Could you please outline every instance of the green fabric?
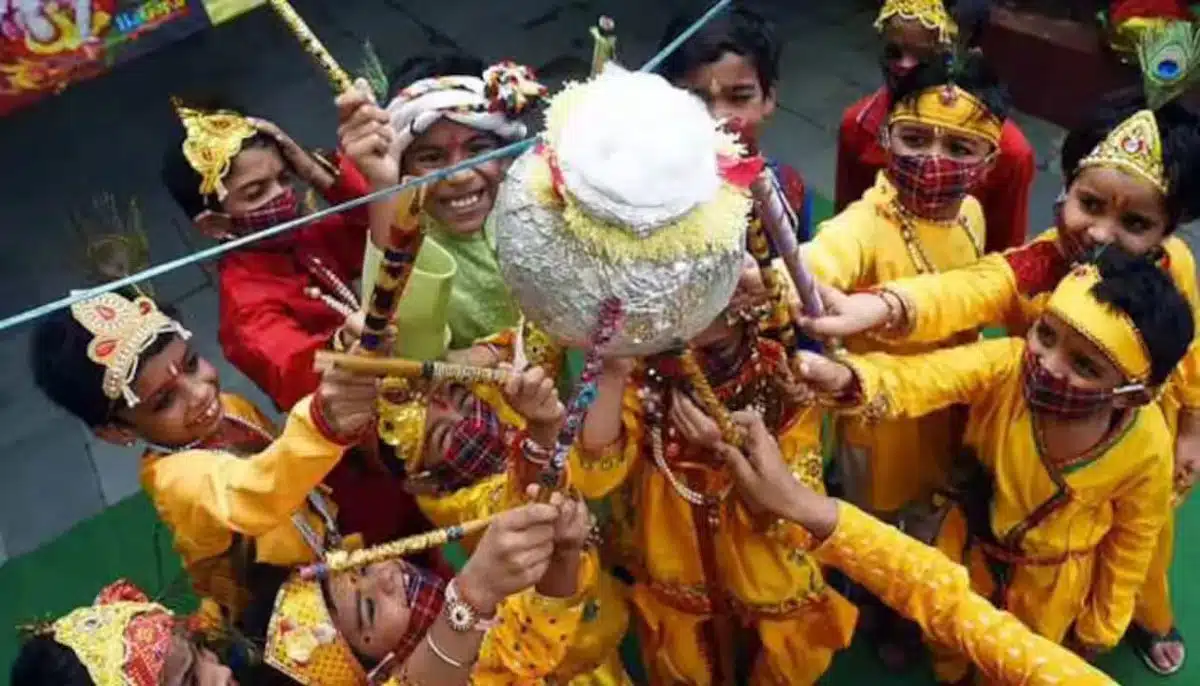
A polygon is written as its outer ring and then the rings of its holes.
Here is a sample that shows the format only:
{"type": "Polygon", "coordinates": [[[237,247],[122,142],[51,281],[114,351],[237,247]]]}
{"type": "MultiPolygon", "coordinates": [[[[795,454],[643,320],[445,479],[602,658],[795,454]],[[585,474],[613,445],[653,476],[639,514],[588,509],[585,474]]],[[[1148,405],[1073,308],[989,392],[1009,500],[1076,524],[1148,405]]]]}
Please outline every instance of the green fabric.
{"type": "Polygon", "coordinates": [[[450,297],[449,324],[451,332],[450,349],[468,348],[477,340],[517,325],[520,318],[519,310],[502,277],[494,252],[493,221],[489,218],[482,232],[468,236],[456,235],[440,226],[426,215],[421,219],[427,236],[435,238],[455,259],[459,267],[450,297]]]}
{"type": "MultiPolygon", "coordinates": [[[[394,354],[400,357],[417,360],[439,360],[444,357],[450,337],[447,316],[457,267],[454,258],[438,242],[426,237],[416,259],[412,273],[397,306],[394,321],[398,331],[394,354]]],[[[373,290],[383,253],[368,240],[364,260],[362,287],[365,302],[373,290]]]]}

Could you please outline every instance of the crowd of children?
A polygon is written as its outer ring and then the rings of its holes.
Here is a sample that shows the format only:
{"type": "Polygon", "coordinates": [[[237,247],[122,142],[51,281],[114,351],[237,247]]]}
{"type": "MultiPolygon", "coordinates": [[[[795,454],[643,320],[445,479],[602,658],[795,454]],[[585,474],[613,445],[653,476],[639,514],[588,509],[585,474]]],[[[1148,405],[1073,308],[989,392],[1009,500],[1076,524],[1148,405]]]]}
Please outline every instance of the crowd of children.
{"type": "MultiPolygon", "coordinates": [[[[928,650],[939,683],[1113,684],[1088,661],[1125,639],[1157,674],[1175,674],[1186,659],[1166,583],[1174,546],[1174,510],[1193,484],[1200,459],[1200,355],[1192,349],[1199,296],[1193,255],[1173,231],[1200,214],[1200,117],[1178,104],[1127,93],[1111,99],[1064,142],[1056,226],[1031,238],[1027,219],[1034,156],[976,39],[986,3],[888,0],[878,15],[884,86],[846,110],[838,137],[837,215],[813,227],[811,194],[793,166],[764,157],[758,136],[778,104],[780,43],[768,21],[736,3],[683,42],[641,92],[686,98],[718,141],[709,202],[656,209],[658,223],[746,237],[740,279],[720,314],[686,343],[688,353],[606,358],[594,368],[595,394],[568,454],[562,453],[571,348],[525,316],[496,253],[508,183],[574,235],[587,237],[638,218],[614,183],[598,199],[572,195],[579,173],[561,122],[581,91],[550,104],[548,135],[515,170],[501,157],[225,254],[218,266],[222,352],[286,414],[281,428],[245,398],[228,393],[173,311],[140,293],[111,293],[84,301],[37,324],[31,359],[37,387],[106,442],[141,447],[140,481],[178,550],[202,609],[183,619],[123,581],[59,620],[33,627],[11,672],[14,686],[45,684],[267,684],[630,684],[638,672],[651,684],[815,684],[860,628],[892,670],[928,650]],[[396,357],[471,365],[477,376],[431,382],[314,365],[323,352],[378,353],[380,330],[396,357]],[[312,565],[436,528],[456,533],[468,558],[455,567],[436,549],[314,574],[312,565]],[[773,240],[739,170],[762,167],[794,217],[795,241],[773,240]],[[373,321],[372,295],[394,280],[396,264],[412,268],[391,322],[373,321]],[[784,265],[799,261],[817,279],[822,311],[805,308],[784,265]],[[419,247],[401,255],[395,238],[417,227],[419,247]],[[556,484],[539,477],[560,456],[569,461],[556,484]],[[635,669],[621,643],[632,634],[640,648],[635,669]],[[736,142],[741,162],[727,165],[722,141],[736,142]],[[1008,336],[983,340],[980,331],[999,325],[1008,336]]],[[[544,89],[526,67],[454,56],[412,60],[380,103],[363,80],[337,98],[339,151],[330,157],[309,152],[276,126],[225,103],[175,102],[182,133],[166,147],[161,179],[198,232],[225,241],[305,215],[304,185],[333,205],[452,166],[525,137],[544,89]]],[[[681,16],[667,28],[664,46],[696,18],[681,16]]],[[[683,141],[707,155],[710,138],[683,141]]]]}

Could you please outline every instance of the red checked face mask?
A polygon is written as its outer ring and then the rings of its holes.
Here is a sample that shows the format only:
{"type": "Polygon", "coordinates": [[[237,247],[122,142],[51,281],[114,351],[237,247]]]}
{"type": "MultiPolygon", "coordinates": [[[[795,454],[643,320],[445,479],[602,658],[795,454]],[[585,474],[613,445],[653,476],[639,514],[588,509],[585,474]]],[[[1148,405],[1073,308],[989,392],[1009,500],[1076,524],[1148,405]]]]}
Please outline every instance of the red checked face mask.
{"type": "Polygon", "coordinates": [[[230,223],[239,234],[248,234],[263,230],[294,219],[300,216],[300,200],[292,187],[285,187],[282,192],[260,207],[248,212],[230,216],[230,223]]]}
{"type": "Polygon", "coordinates": [[[965,162],[940,155],[905,155],[891,154],[889,160],[888,175],[897,190],[897,199],[908,210],[921,217],[938,217],[943,215],[948,208],[961,202],[966,195],[979,186],[988,168],[989,160],[965,162]]]}
{"type": "Polygon", "coordinates": [[[1083,389],[1071,384],[1064,378],[1055,377],[1040,362],[1036,354],[1027,348],[1024,355],[1022,368],[1023,394],[1028,405],[1036,412],[1066,419],[1076,419],[1087,417],[1112,407],[1116,398],[1133,394],[1140,394],[1139,400],[1147,400],[1144,384],[1132,384],[1112,389],[1083,389]]]}

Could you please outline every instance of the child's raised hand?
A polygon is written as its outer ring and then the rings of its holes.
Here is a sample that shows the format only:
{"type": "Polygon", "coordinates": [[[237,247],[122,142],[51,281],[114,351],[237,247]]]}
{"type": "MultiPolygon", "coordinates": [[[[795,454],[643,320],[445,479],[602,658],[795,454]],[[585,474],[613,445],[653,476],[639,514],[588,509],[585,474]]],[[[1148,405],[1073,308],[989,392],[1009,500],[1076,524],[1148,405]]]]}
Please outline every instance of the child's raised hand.
{"type": "Polygon", "coordinates": [[[893,321],[893,315],[903,310],[896,304],[889,305],[888,296],[875,293],[864,293],[846,294],[836,289],[819,284],[820,294],[826,309],[824,316],[814,318],[804,317],[798,303],[793,303],[793,318],[806,333],[815,338],[842,338],[904,323],[893,321]]]}
{"type": "Polygon", "coordinates": [[[799,351],[793,358],[791,362],[792,371],[796,379],[806,384],[818,392],[828,395],[840,395],[849,390],[854,381],[853,371],[845,365],[825,356],[807,351],[799,351]]]}
{"type": "Polygon", "coordinates": [[[692,445],[703,448],[713,448],[722,438],[720,429],[716,421],[710,417],[683,393],[673,389],[668,416],[671,426],[676,429],[685,441],[692,445]]]}
{"type": "Polygon", "coordinates": [[[335,436],[330,436],[349,443],[360,437],[374,425],[379,387],[379,381],[373,377],[355,374],[338,368],[334,368],[324,373],[312,400],[314,411],[335,436]]]}
{"type": "Polygon", "coordinates": [[[564,405],[560,400],[553,380],[539,367],[531,367],[521,372],[510,375],[504,385],[503,391],[506,400],[513,409],[526,418],[528,431],[532,439],[544,446],[548,447],[554,444],[565,413],[564,405]]]}
{"type": "Polygon", "coordinates": [[[591,534],[592,522],[591,514],[586,505],[583,501],[556,493],[551,498],[551,504],[558,504],[560,512],[559,518],[556,523],[555,534],[555,556],[576,555],[585,547],[591,534]]]}
{"type": "Polygon", "coordinates": [[[360,78],[355,83],[355,88],[340,94],[336,100],[339,120],[338,133],[339,144],[344,154],[353,161],[358,169],[376,188],[397,183],[399,179],[399,159],[394,149],[395,135],[387,112],[377,105],[366,81],[360,78]]]}

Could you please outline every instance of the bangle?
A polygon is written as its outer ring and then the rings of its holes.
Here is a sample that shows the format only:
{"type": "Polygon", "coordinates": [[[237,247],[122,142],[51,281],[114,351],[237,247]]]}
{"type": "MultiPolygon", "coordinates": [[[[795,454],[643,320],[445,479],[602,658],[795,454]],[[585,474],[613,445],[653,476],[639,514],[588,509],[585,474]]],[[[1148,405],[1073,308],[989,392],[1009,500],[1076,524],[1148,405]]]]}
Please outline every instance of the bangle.
{"type": "Polygon", "coordinates": [[[553,455],[553,451],[542,446],[535,441],[530,436],[525,436],[521,444],[522,452],[525,460],[539,467],[545,467],[549,465],[553,455]]]}
{"type": "Polygon", "coordinates": [[[887,310],[887,322],[883,328],[888,331],[896,330],[903,323],[902,318],[904,313],[902,304],[897,305],[893,300],[894,296],[885,290],[878,290],[874,292],[883,302],[887,310]]]}
{"type": "Polygon", "coordinates": [[[439,647],[434,640],[431,629],[426,634],[425,639],[427,645],[434,654],[443,662],[448,665],[457,669],[467,669],[468,665],[463,662],[456,660],[450,656],[439,647]]]}

